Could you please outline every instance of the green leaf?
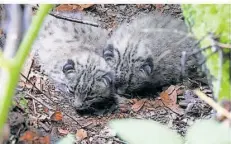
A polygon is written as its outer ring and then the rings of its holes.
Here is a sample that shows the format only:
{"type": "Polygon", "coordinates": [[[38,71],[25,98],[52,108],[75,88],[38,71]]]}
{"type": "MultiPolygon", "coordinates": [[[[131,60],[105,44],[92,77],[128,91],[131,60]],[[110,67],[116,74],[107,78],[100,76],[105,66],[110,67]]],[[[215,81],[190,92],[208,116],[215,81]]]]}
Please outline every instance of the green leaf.
{"type": "Polygon", "coordinates": [[[183,140],[181,136],[169,129],[165,126],[154,121],[150,120],[127,119],[126,119],[122,119],[124,120],[114,120],[109,123],[109,126],[114,129],[117,133],[122,139],[130,144],[182,144],[183,140]]]}
{"type": "MultiPolygon", "coordinates": [[[[214,33],[215,36],[219,37],[219,43],[231,44],[231,5],[227,4],[188,4],[186,5],[182,5],[183,14],[186,22],[189,28],[190,28],[196,39],[200,40],[209,33],[214,33]]],[[[231,50],[227,48],[224,51],[224,55],[226,54],[227,56],[223,56],[223,60],[222,69],[220,67],[220,58],[217,52],[206,61],[206,66],[208,69],[210,74],[214,77],[212,80],[213,90],[217,99],[220,101],[224,99],[231,99],[231,86],[230,65],[231,57],[230,59],[231,50]],[[221,70],[221,78],[219,78],[219,70],[221,70]]],[[[210,39],[206,39],[200,42],[200,47],[206,47],[212,45],[210,39]]],[[[207,56],[213,52],[209,50],[202,54],[205,56],[207,56]]]]}
{"type": "Polygon", "coordinates": [[[74,144],[75,142],[75,136],[73,134],[69,134],[63,138],[58,142],[56,143],[59,144],[74,144]]]}
{"type": "Polygon", "coordinates": [[[231,128],[228,127],[219,123],[214,120],[200,120],[202,121],[198,121],[190,128],[188,130],[186,137],[187,144],[231,144],[231,128]]]}

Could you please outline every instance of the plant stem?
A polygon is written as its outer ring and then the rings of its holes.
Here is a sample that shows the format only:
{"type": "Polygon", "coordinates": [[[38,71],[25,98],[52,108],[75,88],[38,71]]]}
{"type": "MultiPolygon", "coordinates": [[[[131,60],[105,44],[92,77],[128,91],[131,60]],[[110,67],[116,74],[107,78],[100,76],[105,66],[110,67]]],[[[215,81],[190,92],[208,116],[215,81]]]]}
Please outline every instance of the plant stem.
{"type": "Polygon", "coordinates": [[[20,45],[19,50],[16,55],[12,60],[12,65],[11,65],[6,69],[6,78],[5,76],[3,80],[4,80],[0,94],[0,131],[2,130],[7,119],[8,114],[10,106],[11,106],[12,100],[19,77],[20,72],[27,57],[30,51],[31,47],[39,32],[41,26],[45,17],[49,11],[52,7],[52,5],[41,5],[38,11],[37,12],[36,16],[34,16],[32,23],[21,44],[20,45]]]}

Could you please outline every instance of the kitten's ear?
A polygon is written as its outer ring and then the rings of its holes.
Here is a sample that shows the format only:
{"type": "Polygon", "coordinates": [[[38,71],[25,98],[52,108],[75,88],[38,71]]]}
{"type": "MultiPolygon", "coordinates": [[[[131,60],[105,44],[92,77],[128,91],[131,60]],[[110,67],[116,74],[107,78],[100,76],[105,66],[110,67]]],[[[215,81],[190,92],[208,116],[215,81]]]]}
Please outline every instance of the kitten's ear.
{"type": "Polygon", "coordinates": [[[62,73],[67,73],[69,71],[75,70],[75,65],[73,60],[69,59],[68,59],[64,65],[62,71],[64,72],[62,73]]]}
{"type": "Polygon", "coordinates": [[[104,75],[102,77],[103,82],[107,85],[112,84],[114,80],[114,74],[111,72],[109,72],[104,75]]]}
{"type": "Polygon", "coordinates": [[[103,58],[106,60],[110,60],[113,56],[114,58],[114,53],[113,52],[114,48],[112,44],[108,44],[104,50],[103,51],[103,58]]]}

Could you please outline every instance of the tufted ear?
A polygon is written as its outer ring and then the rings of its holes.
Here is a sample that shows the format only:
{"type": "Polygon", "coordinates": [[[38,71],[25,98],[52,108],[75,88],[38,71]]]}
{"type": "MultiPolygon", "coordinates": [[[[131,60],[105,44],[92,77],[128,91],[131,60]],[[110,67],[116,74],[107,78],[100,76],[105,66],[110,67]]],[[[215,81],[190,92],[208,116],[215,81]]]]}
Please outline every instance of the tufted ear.
{"type": "Polygon", "coordinates": [[[114,80],[114,74],[111,72],[109,72],[104,75],[102,77],[103,82],[107,85],[112,84],[114,80]]]}

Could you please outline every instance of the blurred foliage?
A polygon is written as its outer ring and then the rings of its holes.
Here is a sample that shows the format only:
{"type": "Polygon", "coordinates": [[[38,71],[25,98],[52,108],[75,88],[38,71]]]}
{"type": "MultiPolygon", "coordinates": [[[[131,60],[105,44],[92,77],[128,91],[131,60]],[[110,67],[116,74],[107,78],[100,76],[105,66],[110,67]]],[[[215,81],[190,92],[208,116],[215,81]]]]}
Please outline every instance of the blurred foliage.
{"type": "Polygon", "coordinates": [[[231,128],[226,125],[224,125],[213,120],[202,120],[198,121],[193,125],[189,128],[185,138],[184,139],[178,134],[164,125],[154,121],[150,120],[127,119],[122,119],[124,120],[114,120],[109,123],[109,126],[114,129],[119,137],[130,144],[186,144],[231,144],[231,128]]]}
{"type": "Polygon", "coordinates": [[[0,121],[0,130],[2,130],[7,119],[8,113],[12,103],[12,98],[14,94],[17,83],[19,78],[20,72],[29,53],[32,45],[37,36],[38,33],[45,17],[49,11],[52,7],[52,5],[41,5],[37,13],[34,17],[32,23],[27,32],[20,45],[15,57],[11,58],[5,58],[2,51],[0,51],[0,57],[1,75],[3,71],[7,74],[2,80],[1,84],[5,84],[1,86],[0,101],[0,116],[1,114],[0,121]]]}
{"type": "MultiPolygon", "coordinates": [[[[198,40],[202,40],[200,43],[200,47],[203,48],[214,44],[209,37],[203,39],[204,36],[209,35],[209,32],[219,39],[217,39],[218,42],[231,45],[231,5],[225,4],[221,5],[209,4],[204,5],[182,5],[183,14],[186,22],[188,26],[196,38],[198,40]]],[[[219,101],[223,99],[231,99],[231,71],[230,67],[231,61],[231,49],[227,48],[221,48],[224,52],[222,57],[223,61],[220,65],[221,56],[217,52],[207,59],[206,63],[206,67],[208,68],[210,75],[214,78],[207,77],[212,80],[213,90],[216,97],[219,101]],[[221,75],[218,74],[221,69],[221,75]]],[[[203,53],[206,58],[213,52],[210,48],[203,53]]]]}

